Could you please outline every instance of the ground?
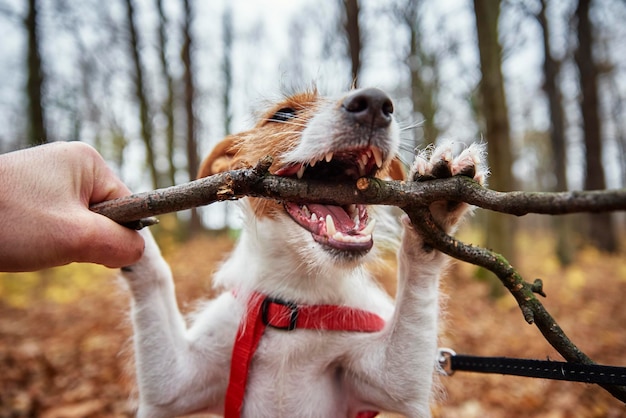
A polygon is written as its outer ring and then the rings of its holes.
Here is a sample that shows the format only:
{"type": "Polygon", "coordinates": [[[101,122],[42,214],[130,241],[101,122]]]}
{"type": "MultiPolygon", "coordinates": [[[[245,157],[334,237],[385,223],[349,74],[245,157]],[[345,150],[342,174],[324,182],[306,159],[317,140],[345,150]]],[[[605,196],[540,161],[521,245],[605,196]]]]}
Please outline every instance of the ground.
{"type": "MultiPolygon", "coordinates": [[[[131,417],[133,409],[133,379],[131,369],[130,325],[127,317],[128,297],[114,271],[90,265],[72,265],[37,273],[0,275],[0,418],[22,417],[62,418],[95,417],[131,417]]],[[[575,343],[595,361],[605,364],[626,366],[623,354],[626,350],[626,310],[622,307],[626,292],[626,260],[623,254],[609,256],[600,254],[592,248],[581,249],[575,265],[565,268],[559,266],[551,251],[551,240],[544,234],[520,234],[518,246],[521,250],[516,267],[529,282],[541,276],[548,296],[544,305],[575,343]]],[[[625,406],[596,385],[458,372],[453,377],[441,377],[442,394],[433,409],[434,417],[550,417],[626,417],[625,406]]],[[[475,278],[476,267],[456,261],[442,282],[447,298],[442,344],[464,354],[561,360],[560,356],[548,344],[534,326],[526,324],[512,297],[491,298],[488,286],[475,278]]],[[[179,302],[185,312],[193,310],[194,301],[211,295],[210,274],[232,246],[230,238],[204,236],[181,245],[162,239],[165,254],[175,273],[179,302]]]]}

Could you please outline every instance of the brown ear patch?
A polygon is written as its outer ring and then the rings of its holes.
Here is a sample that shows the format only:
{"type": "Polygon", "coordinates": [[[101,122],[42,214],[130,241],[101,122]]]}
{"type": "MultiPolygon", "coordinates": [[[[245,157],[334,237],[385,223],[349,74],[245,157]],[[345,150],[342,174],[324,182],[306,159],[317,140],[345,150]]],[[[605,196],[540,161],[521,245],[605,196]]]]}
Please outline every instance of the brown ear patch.
{"type": "Polygon", "coordinates": [[[238,151],[237,140],[235,136],[227,136],[213,148],[211,152],[202,162],[198,173],[197,178],[202,178],[221,172],[234,169],[235,157],[238,151]]]}

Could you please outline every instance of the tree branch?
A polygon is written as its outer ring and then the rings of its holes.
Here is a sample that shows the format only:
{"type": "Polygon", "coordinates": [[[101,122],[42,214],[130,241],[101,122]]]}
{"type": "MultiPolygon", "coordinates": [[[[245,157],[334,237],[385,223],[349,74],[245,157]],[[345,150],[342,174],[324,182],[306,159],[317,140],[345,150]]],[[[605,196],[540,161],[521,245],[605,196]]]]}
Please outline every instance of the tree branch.
{"type": "Polygon", "coordinates": [[[462,201],[490,210],[521,216],[529,213],[556,214],[626,210],[626,189],[594,191],[582,191],[555,193],[499,192],[483,188],[469,178],[460,176],[423,182],[386,181],[373,178],[361,178],[355,184],[345,183],[327,183],[315,181],[306,181],[269,175],[268,170],[273,160],[267,156],[252,168],[229,171],[183,184],[100,203],[92,206],[92,210],[123,224],[133,223],[144,218],[210,204],[217,201],[232,200],[247,196],[270,198],[285,201],[336,204],[341,205],[355,203],[389,205],[402,207],[426,206],[436,200],[449,200],[462,201]]]}
{"type": "MultiPolygon", "coordinates": [[[[423,206],[405,210],[414,226],[422,235],[428,245],[457,259],[486,268],[496,275],[517,301],[526,321],[530,324],[535,324],[547,341],[569,362],[585,364],[593,364],[595,363],[571,341],[555,320],[536,297],[534,293],[544,293],[537,282],[531,284],[525,281],[502,255],[483,248],[465,244],[448,235],[437,226],[428,208],[423,206]]],[[[606,390],[622,402],[626,402],[626,387],[611,385],[600,385],[606,390]]]]}
{"type": "MultiPolygon", "coordinates": [[[[385,181],[373,178],[361,178],[354,184],[332,184],[313,181],[304,181],[270,175],[268,170],[272,162],[271,157],[265,157],[253,168],[229,171],[181,185],[134,195],[94,205],[91,209],[120,223],[139,228],[152,223],[147,217],[245,196],[252,196],[304,203],[350,204],[355,203],[399,206],[406,212],[429,246],[453,257],[485,268],[496,274],[518,303],[525,319],[530,324],[535,324],[546,339],[566,360],[574,363],[593,364],[592,360],[571,341],[537,298],[534,293],[543,294],[541,280],[531,284],[525,281],[503,256],[483,248],[465,244],[449,236],[438,227],[431,216],[428,205],[437,200],[463,201],[487,209],[519,216],[531,213],[558,215],[570,213],[626,210],[626,189],[559,193],[498,192],[484,188],[469,178],[460,176],[423,182],[385,181]]],[[[626,386],[601,385],[619,400],[626,402],[626,386]]]]}

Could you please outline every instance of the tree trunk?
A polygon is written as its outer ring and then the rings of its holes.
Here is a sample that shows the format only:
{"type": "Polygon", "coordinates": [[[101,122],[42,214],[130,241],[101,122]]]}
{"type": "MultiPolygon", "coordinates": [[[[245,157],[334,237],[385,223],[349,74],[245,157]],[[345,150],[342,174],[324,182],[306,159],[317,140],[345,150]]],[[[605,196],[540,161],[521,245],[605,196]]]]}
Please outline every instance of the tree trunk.
{"type": "MultiPolygon", "coordinates": [[[[223,52],[222,59],[222,76],[223,80],[222,95],[223,119],[223,123],[224,137],[232,133],[232,112],[231,108],[232,78],[232,58],[233,36],[233,25],[232,6],[226,2],[222,17],[222,48],[223,52]]],[[[222,204],[223,208],[223,229],[229,230],[229,213],[232,207],[230,203],[226,202],[222,204]]]]}
{"type": "MultiPolygon", "coordinates": [[[[494,190],[509,191],[515,188],[511,169],[512,161],[507,104],[504,89],[504,82],[501,69],[502,53],[498,37],[498,23],[500,7],[500,2],[494,2],[490,0],[474,0],[474,6],[482,77],[480,83],[481,108],[485,126],[485,134],[488,146],[488,160],[492,175],[490,179],[490,185],[494,190]]],[[[503,215],[490,212],[487,214],[487,231],[486,246],[497,251],[510,260],[514,257],[514,225],[510,218],[503,215]]]]}
{"type": "Polygon", "coordinates": [[[159,55],[160,59],[162,76],[165,81],[167,94],[162,109],[167,121],[166,134],[166,140],[167,158],[169,166],[168,173],[168,185],[174,185],[176,182],[175,177],[176,171],[176,167],[174,163],[174,155],[176,146],[175,135],[175,128],[174,105],[175,100],[174,83],[170,70],[170,68],[166,53],[168,41],[167,34],[167,19],[163,7],[163,0],[157,0],[156,3],[159,16],[159,55]]]}
{"type": "Polygon", "coordinates": [[[222,31],[223,35],[222,39],[223,43],[222,48],[223,50],[222,63],[223,88],[222,93],[223,121],[224,136],[231,134],[232,115],[231,106],[232,78],[232,56],[233,34],[233,27],[232,6],[227,3],[223,12],[222,21],[222,31]]]}
{"type": "Polygon", "coordinates": [[[129,45],[134,68],[134,72],[135,92],[138,103],[140,115],[141,135],[145,147],[146,155],[146,164],[149,170],[153,187],[158,189],[161,185],[155,162],[156,158],[153,141],[152,123],[151,118],[148,100],[145,92],[144,79],[144,69],[140,58],[138,37],[137,33],[133,0],[126,0],[127,12],[127,21],[129,33],[129,45]]]}
{"type": "MultiPolygon", "coordinates": [[[[183,42],[182,55],[182,59],[184,67],[184,86],[185,108],[187,123],[186,143],[187,157],[187,161],[190,180],[194,180],[197,175],[199,166],[196,133],[196,127],[194,109],[194,104],[195,88],[193,76],[193,67],[191,50],[192,46],[191,29],[191,25],[193,17],[190,0],[183,0],[184,6],[183,42]]],[[[202,226],[197,210],[192,208],[188,231],[190,236],[201,230],[202,226]]]]}
{"type": "Polygon", "coordinates": [[[358,87],[358,77],[360,72],[362,43],[359,21],[359,7],[358,0],[344,0],[345,14],[345,22],[344,26],[346,33],[348,44],[348,50],[351,61],[351,73],[353,86],[354,88],[358,87]]]}
{"type": "MultiPolygon", "coordinates": [[[[552,190],[558,192],[567,190],[565,122],[561,94],[558,81],[560,66],[552,54],[550,47],[550,37],[549,26],[546,14],[546,0],[541,0],[541,8],[537,18],[542,29],[543,37],[544,63],[543,62],[544,83],[543,88],[548,99],[551,127],[552,171],[555,176],[555,184],[552,190]]],[[[573,250],[570,221],[565,217],[555,217],[553,221],[554,229],[557,236],[557,244],[556,253],[562,265],[569,265],[573,260],[573,250]]]]}
{"type": "Polygon", "coordinates": [[[38,0],[29,0],[28,5],[28,12],[25,22],[26,29],[28,33],[27,82],[28,124],[28,140],[30,145],[36,145],[48,141],[46,130],[42,94],[44,82],[44,75],[40,51],[40,46],[37,17],[38,11],[38,0]]]}
{"type": "MultiPolygon", "coordinates": [[[[577,33],[578,37],[578,48],[575,54],[575,60],[578,68],[581,93],[581,110],[583,121],[583,129],[585,148],[586,169],[584,186],[586,190],[597,190],[606,188],[605,177],[602,161],[602,140],[601,125],[599,113],[598,92],[597,84],[598,80],[598,70],[593,57],[593,51],[592,28],[589,16],[590,0],[579,0],[575,14],[578,21],[577,33]]],[[[608,214],[590,214],[587,235],[589,241],[603,251],[610,252],[616,252],[618,246],[612,217],[608,214]]]]}
{"type": "Polygon", "coordinates": [[[410,72],[411,98],[414,114],[420,114],[423,118],[422,126],[423,132],[423,141],[419,141],[415,138],[416,147],[435,143],[439,134],[439,130],[435,124],[435,117],[437,110],[436,96],[438,88],[437,55],[426,52],[421,41],[424,36],[421,27],[419,7],[421,3],[417,0],[410,0],[406,8],[400,9],[401,18],[409,31],[410,35],[409,55],[406,60],[410,72]],[[426,70],[432,74],[428,79],[423,75],[426,70]]]}

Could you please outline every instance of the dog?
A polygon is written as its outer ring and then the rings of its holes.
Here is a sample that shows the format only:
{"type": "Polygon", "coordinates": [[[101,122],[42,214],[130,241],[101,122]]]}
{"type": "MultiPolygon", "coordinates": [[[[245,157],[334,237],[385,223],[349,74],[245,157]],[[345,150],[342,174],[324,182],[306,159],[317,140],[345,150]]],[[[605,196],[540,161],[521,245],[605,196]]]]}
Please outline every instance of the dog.
{"type": "MultiPolygon", "coordinates": [[[[213,283],[224,291],[192,316],[189,327],[177,307],[172,274],[150,233],[142,230],[147,246],[140,262],[121,270],[131,292],[136,370],[139,390],[138,417],[170,417],[201,412],[247,417],[373,417],[384,410],[412,417],[429,417],[433,378],[436,366],[439,276],[447,261],[444,255],[427,247],[406,216],[402,220],[403,231],[398,251],[398,290],[394,301],[365,268],[366,261],[377,256],[374,246],[376,208],[358,204],[342,206],[291,203],[248,197],[240,200],[243,210],[243,229],[234,250],[213,277],[213,283]]],[[[290,96],[268,110],[251,130],[225,138],[202,163],[200,177],[252,165],[267,154],[273,156],[272,175],[332,182],[353,181],[363,176],[399,179],[405,176],[397,158],[401,132],[393,116],[393,101],[381,89],[370,88],[351,91],[339,97],[327,98],[313,90],[290,96]]],[[[482,184],[486,175],[483,145],[472,144],[455,157],[450,146],[431,148],[418,154],[408,175],[409,181],[426,181],[432,178],[466,174],[482,184]]],[[[435,202],[429,207],[435,220],[445,230],[451,233],[470,208],[463,202],[435,202]]]]}

